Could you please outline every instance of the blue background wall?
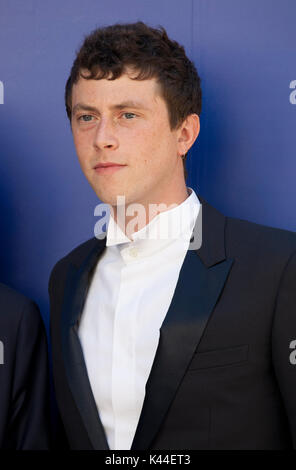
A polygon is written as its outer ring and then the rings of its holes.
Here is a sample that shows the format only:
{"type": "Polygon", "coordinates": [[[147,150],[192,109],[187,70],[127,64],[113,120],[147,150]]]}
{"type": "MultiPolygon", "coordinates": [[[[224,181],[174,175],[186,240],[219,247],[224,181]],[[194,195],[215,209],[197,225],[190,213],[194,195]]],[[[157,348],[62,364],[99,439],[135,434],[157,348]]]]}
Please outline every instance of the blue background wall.
{"type": "Polygon", "coordinates": [[[187,159],[188,178],[187,184],[227,215],[238,217],[264,224],[296,231],[295,139],[296,109],[295,87],[296,1],[292,0],[273,1],[269,0],[162,0],[83,0],[44,1],[32,0],[0,0],[0,80],[4,86],[4,103],[0,105],[0,200],[1,222],[0,245],[0,280],[36,300],[48,326],[48,306],[47,285],[50,271],[57,260],[78,244],[92,237],[96,219],[92,213],[99,201],[80,171],[64,106],[64,88],[75,54],[85,35],[97,26],[141,20],[152,26],[164,25],[170,36],[184,45],[188,55],[195,63],[202,80],[203,100],[200,134],[187,159]]]}

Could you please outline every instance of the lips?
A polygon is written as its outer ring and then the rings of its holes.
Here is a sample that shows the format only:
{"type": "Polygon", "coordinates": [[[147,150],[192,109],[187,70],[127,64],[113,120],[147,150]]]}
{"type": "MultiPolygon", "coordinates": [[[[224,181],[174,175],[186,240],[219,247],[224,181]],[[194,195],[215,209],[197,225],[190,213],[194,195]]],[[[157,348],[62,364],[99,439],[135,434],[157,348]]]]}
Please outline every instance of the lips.
{"type": "Polygon", "coordinates": [[[124,165],[111,162],[106,162],[108,163],[102,163],[98,164],[93,168],[95,169],[102,168],[115,167],[122,166],[126,166],[124,165]]]}
{"type": "Polygon", "coordinates": [[[106,162],[108,163],[103,163],[97,164],[94,168],[94,170],[97,174],[102,175],[111,175],[117,172],[121,169],[122,169],[127,165],[122,165],[111,162],[106,162]]]}

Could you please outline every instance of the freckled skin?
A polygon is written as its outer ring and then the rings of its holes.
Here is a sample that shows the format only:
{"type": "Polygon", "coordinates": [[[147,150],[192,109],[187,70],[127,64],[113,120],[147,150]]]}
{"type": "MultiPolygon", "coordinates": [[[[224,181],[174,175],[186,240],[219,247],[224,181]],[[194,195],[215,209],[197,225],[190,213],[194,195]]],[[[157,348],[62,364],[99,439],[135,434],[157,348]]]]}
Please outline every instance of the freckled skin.
{"type": "Polygon", "coordinates": [[[187,193],[181,156],[186,153],[193,144],[199,132],[199,117],[192,113],[177,130],[171,131],[166,103],[160,95],[157,82],[154,78],[142,81],[132,80],[130,71],[115,80],[87,80],[82,78],[72,87],[72,111],[76,103],[83,103],[96,108],[99,111],[80,110],[72,114],[72,131],[77,154],[82,170],[91,186],[101,201],[113,206],[116,219],[116,199],[118,195],[125,196],[125,204],[140,203],[146,207],[147,219],[143,225],[149,222],[148,203],[180,204],[188,197],[187,193]],[[98,174],[94,169],[95,164],[104,162],[113,162],[127,165],[112,174],[98,174]],[[120,103],[129,100],[136,100],[144,105],[141,109],[130,107],[122,109],[111,109],[112,105],[120,103]]]}

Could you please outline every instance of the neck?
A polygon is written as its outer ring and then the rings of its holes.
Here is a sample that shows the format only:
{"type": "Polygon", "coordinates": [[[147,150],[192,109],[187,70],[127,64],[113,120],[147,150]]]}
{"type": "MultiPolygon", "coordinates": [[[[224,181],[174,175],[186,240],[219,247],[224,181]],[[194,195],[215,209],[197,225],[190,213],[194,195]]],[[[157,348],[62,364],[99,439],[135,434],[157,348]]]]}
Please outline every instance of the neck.
{"type": "Polygon", "coordinates": [[[177,206],[186,200],[189,195],[185,182],[178,190],[173,193],[164,195],[154,193],[153,197],[148,200],[136,201],[118,206],[112,206],[114,219],[126,236],[131,239],[131,235],[135,232],[140,230],[147,225],[159,214],[172,208],[177,206]]]}

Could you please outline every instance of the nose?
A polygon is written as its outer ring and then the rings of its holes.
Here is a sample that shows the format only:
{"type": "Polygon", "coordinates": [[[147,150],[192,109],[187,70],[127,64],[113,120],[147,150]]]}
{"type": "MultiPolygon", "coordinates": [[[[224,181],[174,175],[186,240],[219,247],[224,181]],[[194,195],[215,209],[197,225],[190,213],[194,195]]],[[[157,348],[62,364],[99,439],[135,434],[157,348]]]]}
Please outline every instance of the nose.
{"type": "Polygon", "coordinates": [[[110,148],[114,148],[118,147],[118,140],[115,135],[115,131],[114,126],[110,119],[105,118],[101,118],[96,127],[94,138],[94,146],[99,149],[110,148]]]}

